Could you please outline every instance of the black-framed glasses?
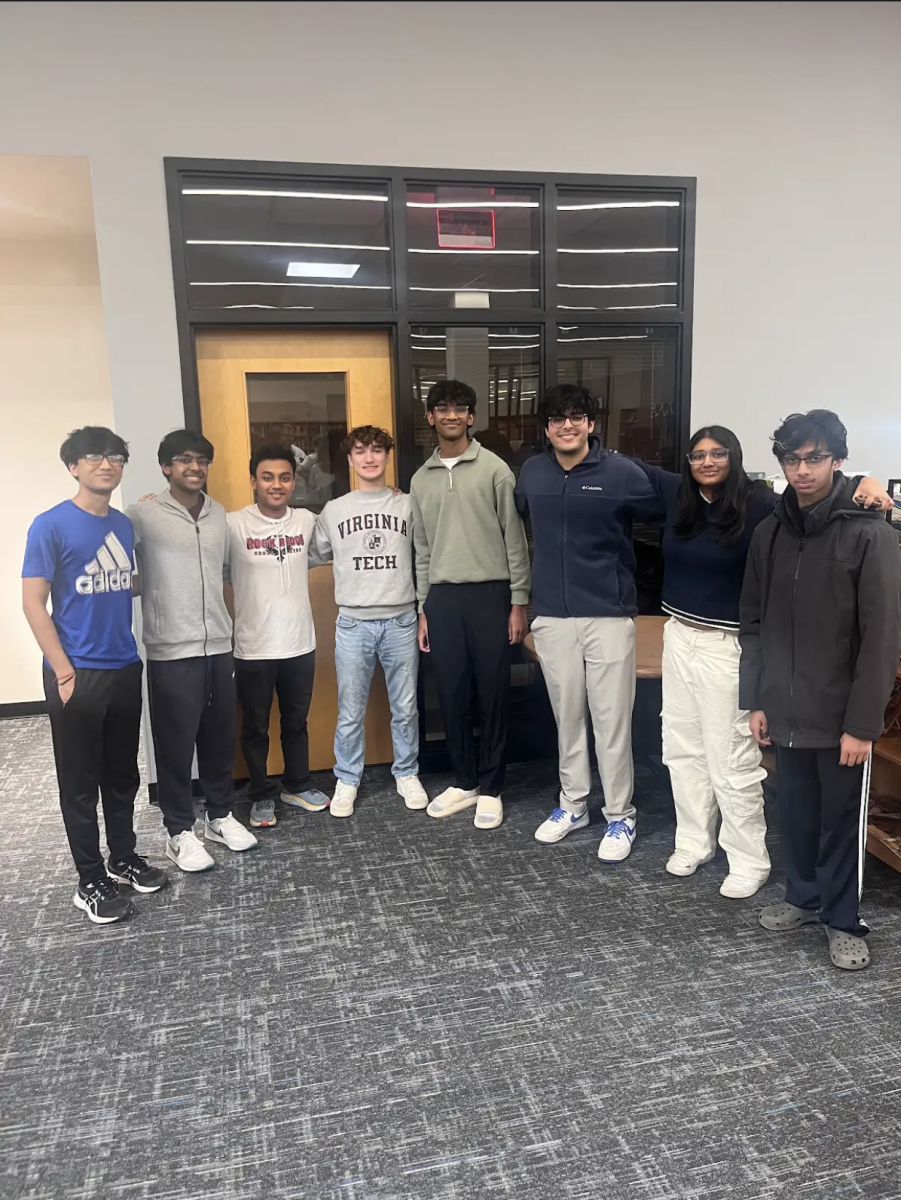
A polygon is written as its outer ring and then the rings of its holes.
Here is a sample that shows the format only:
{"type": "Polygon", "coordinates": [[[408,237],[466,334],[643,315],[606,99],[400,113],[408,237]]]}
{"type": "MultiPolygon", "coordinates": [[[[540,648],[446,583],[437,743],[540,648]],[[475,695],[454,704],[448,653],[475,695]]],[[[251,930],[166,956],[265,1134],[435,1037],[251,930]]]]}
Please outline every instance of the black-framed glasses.
{"type": "Polygon", "coordinates": [[[697,450],[689,452],[686,456],[689,462],[696,465],[702,463],[709,457],[713,462],[721,464],[729,460],[729,449],[720,447],[714,449],[701,451],[697,450]]]}
{"type": "Polygon", "coordinates": [[[792,454],[786,455],[782,457],[781,462],[784,467],[795,469],[802,464],[806,464],[813,467],[821,465],[833,458],[833,454],[823,453],[816,453],[803,456],[792,454]]]}
{"type": "Polygon", "coordinates": [[[456,415],[467,416],[471,410],[467,404],[453,404],[441,403],[434,406],[433,412],[437,415],[442,416],[456,415]]]}
{"type": "Polygon", "coordinates": [[[195,458],[185,455],[174,455],[171,462],[176,462],[185,466],[197,466],[203,468],[208,468],[211,464],[211,460],[205,457],[199,457],[195,458]]]}
{"type": "Polygon", "coordinates": [[[550,418],[548,422],[549,427],[556,430],[562,429],[568,420],[574,428],[582,427],[588,420],[587,414],[583,413],[570,413],[563,416],[555,416],[550,418]]]}
{"type": "Polygon", "coordinates": [[[104,459],[112,466],[123,466],[126,461],[126,455],[119,453],[104,454],[98,453],[88,453],[83,456],[86,463],[93,466],[102,463],[104,459]]]}

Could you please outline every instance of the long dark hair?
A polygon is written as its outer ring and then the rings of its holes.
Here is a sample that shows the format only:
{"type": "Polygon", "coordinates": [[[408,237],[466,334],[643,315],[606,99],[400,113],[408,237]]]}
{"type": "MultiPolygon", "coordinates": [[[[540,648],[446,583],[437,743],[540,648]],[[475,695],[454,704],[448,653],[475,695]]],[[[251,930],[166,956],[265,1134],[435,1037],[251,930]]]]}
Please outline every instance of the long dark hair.
{"type": "MultiPolygon", "coordinates": [[[[692,435],[689,445],[690,453],[702,439],[713,439],[729,451],[729,474],[720,486],[717,495],[719,506],[713,521],[720,529],[716,540],[723,545],[735,544],[743,534],[746,518],[748,497],[754,485],[744,470],[741,444],[735,434],[727,428],[714,425],[704,427],[692,435]]],[[[696,537],[706,525],[708,518],[708,505],[700,493],[700,488],[692,473],[687,455],[683,462],[678,511],[674,529],[676,536],[686,539],[696,537]]]]}

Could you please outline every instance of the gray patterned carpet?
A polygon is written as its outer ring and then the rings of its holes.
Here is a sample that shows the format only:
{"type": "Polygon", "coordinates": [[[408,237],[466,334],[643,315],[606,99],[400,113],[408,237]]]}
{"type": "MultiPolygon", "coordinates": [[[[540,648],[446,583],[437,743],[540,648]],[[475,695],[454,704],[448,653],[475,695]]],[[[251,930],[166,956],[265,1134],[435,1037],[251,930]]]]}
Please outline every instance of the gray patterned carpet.
{"type": "MultiPolygon", "coordinates": [[[[3,906],[0,1190],[4,1200],[370,1200],[770,1200],[891,1200],[901,1193],[901,878],[871,859],[866,900],[875,964],[862,975],[844,975],[830,966],[821,929],[769,936],[756,923],[758,903],[719,898],[722,857],[687,881],[662,871],[673,829],[667,791],[650,767],[639,774],[640,837],[627,863],[603,869],[595,858],[598,825],[547,848],[530,837],[552,795],[553,764],[512,770],[506,823],[495,833],[477,832],[466,815],[440,822],[406,811],[381,770],[367,783],[352,821],[289,811],[258,852],[236,855],[216,846],[217,869],[202,877],[174,876],[166,893],[137,899],[138,913],[128,925],[96,929],[72,905],[73,876],[56,805],[48,729],[41,718],[0,723],[0,894],[3,906]]],[[[161,862],[160,818],[141,799],[139,847],[161,862]]],[[[763,899],[779,898],[778,873],[763,899]]]]}

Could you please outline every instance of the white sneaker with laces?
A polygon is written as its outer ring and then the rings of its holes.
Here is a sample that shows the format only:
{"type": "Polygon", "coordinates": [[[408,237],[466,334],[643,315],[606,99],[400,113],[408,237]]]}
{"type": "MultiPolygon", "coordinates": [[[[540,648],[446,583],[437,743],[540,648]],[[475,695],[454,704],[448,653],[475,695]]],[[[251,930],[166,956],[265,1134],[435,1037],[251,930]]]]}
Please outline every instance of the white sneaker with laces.
{"type": "Polygon", "coordinates": [[[477,805],[479,797],[478,789],[465,790],[457,787],[449,787],[431,801],[426,811],[429,816],[437,818],[445,818],[453,815],[463,810],[477,805]]]}
{"type": "Polygon", "coordinates": [[[581,814],[576,814],[559,807],[555,807],[550,815],[536,830],[534,836],[537,841],[547,844],[557,843],[574,830],[585,827],[589,824],[589,815],[587,809],[581,814]]]}
{"type": "Polygon", "coordinates": [[[667,861],[666,866],[667,872],[676,876],[685,877],[693,875],[699,866],[706,864],[712,860],[713,855],[699,859],[684,850],[676,849],[667,861]]]}
{"type": "Polygon", "coordinates": [[[214,868],[215,861],[194,833],[192,829],[167,838],[165,852],[168,858],[172,860],[180,869],[186,872],[202,872],[214,868]]]}
{"type": "Polygon", "coordinates": [[[429,798],[417,775],[396,778],[396,788],[398,793],[404,800],[407,808],[413,810],[421,810],[427,808],[429,803],[429,798]]]}
{"type": "Polygon", "coordinates": [[[599,847],[598,856],[601,861],[611,863],[622,861],[629,856],[636,836],[636,820],[631,818],[609,822],[604,836],[599,847]]]}
{"type": "Polygon", "coordinates": [[[719,889],[722,896],[729,898],[747,898],[756,894],[769,878],[768,874],[760,876],[746,876],[730,872],[719,889]]]}
{"type": "Polygon", "coordinates": [[[337,818],[349,817],[353,815],[358,788],[338,779],[329,808],[331,815],[337,818]]]}
{"type": "Polygon", "coordinates": [[[205,818],[204,835],[209,840],[224,844],[233,851],[242,851],[259,846],[258,839],[230,813],[224,817],[211,820],[207,814],[205,818]]]}

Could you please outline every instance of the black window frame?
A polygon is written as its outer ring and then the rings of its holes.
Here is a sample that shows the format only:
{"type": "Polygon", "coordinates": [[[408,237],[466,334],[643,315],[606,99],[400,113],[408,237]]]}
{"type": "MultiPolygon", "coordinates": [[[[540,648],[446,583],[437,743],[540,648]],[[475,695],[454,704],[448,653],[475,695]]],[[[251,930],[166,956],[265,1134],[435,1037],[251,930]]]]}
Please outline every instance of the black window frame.
{"type": "Polygon", "coordinates": [[[164,166],[185,419],[188,426],[201,427],[195,345],[197,329],[257,328],[384,329],[391,335],[394,373],[395,434],[399,482],[406,489],[416,467],[413,437],[411,328],[422,326],[460,326],[527,325],[541,328],[539,392],[557,381],[557,332],[560,325],[678,326],[681,334],[675,396],[677,440],[675,461],[663,465],[675,470],[689,440],[695,240],[696,178],[680,177],[462,170],[208,159],[164,158],[164,166]],[[248,181],[311,180],[336,183],[378,182],[388,187],[395,307],[387,310],[269,311],[191,309],[182,221],[182,185],[187,176],[195,183],[206,176],[211,185],[248,181]],[[541,306],[527,309],[462,309],[410,307],[407,286],[406,202],[408,185],[493,184],[538,188],[541,200],[540,284],[541,306]],[[634,312],[601,311],[579,315],[558,308],[556,190],[560,188],[633,192],[681,194],[680,308],[650,315],[646,323],[634,312]]]}

